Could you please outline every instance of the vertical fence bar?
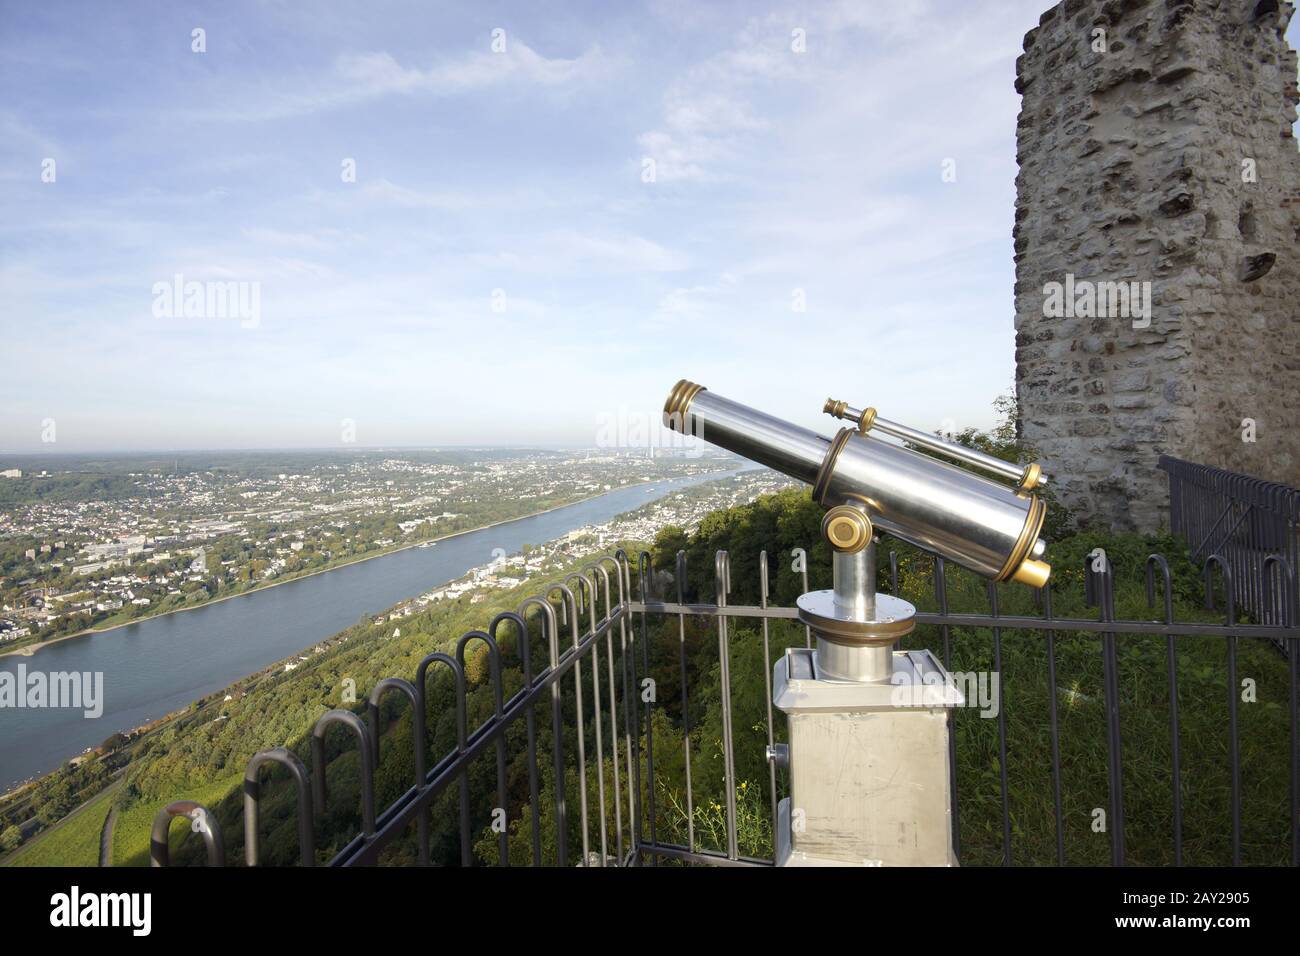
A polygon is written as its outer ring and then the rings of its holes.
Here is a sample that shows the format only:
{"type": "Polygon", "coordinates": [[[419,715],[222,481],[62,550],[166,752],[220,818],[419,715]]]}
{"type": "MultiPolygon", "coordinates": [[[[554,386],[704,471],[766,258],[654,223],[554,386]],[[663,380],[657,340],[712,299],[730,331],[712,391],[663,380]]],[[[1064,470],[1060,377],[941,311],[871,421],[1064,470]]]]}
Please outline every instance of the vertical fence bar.
{"type": "MultiPolygon", "coordinates": [[[[469,642],[477,640],[487,645],[489,656],[489,671],[493,689],[494,714],[483,726],[503,721],[504,699],[500,650],[494,638],[485,631],[473,630],[462,635],[456,646],[456,656],[463,673],[466,669],[465,652],[469,642]]],[[[508,813],[505,742],[504,733],[496,737],[497,806],[493,812],[499,812],[505,817],[508,813]]],[[[509,866],[509,847],[508,826],[503,822],[498,834],[498,855],[500,866],[509,866]]]]}
{"type": "MultiPolygon", "coordinates": [[[[1048,696],[1054,818],[1055,822],[1057,865],[1065,865],[1064,820],[1060,750],[1058,688],[1055,630],[1049,628],[1046,633],[1048,664],[1048,696]]],[[[1050,584],[1041,590],[1044,618],[1049,621],[1053,619],[1052,591],[1050,584]]]]}
{"type": "Polygon", "coordinates": [[[259,840],[259,808],[261,793],[259,770],[265,763],[277,763],[288,770],[294,781],[297,793],[299,854],[302,867],[315,866],[313,804],[309,776],[305,766],[295,753],[283,746],[255,754],[246,765],[243,788],[244,793],[245,853],[246,866],[253,867],[260,865],[259,840]]]}
{"type": "MultiPolygon", "coordinates": [[[[1123,781],[1117,643],[1115,632],[1103,632],[1102,637],[1104,693],[1107,718],[1108,777],[1110,793],[1110,812],[1109,827],[1111,838],[1112,865],[1125,866],[1124,809],[1123,781]]],[[[1112,568],[1108,557],[1101,555],[1094,559],[1101,569],[1095,573],[1094,592],[1099,603],[1102,621],[1109,622],[1115,620],[1112,568]]]]}
{"type": "Polygon", "coordinates": [[[207,865],[211,867],[225,867],[224,844],[221,830],[217,820],[207,808],[193,801],[183,800],[168,804],[155,815],[151,830],[150,847],[150,866],[156,868],[168,867],[170,863],[169,833],[171,821],[176,817],[183,817],[190,821],[190,828],[200,833],[207,851],[207,865]]]}
{"type": "MultiPolygon", "coordinates": [[[[589,827],[589,813],[587,791],[587,768],[585,738],[585,723],[580,650],[581,634],[580,616],[575,593],[569,588],[567,582],[553,587],[546,597],[558,590],[561,595],[561,607],[563,615],[570,622],[572,649],[570,653],[576,656],[574,663],[574,680],[576,711],[576,740],[578,755],[578,781],[582,850],[582,867],[588,867],[590,862],[589,827]]],[[[563,788],[563,781],[556,784],[563,788]]]]}
{"type": "MultiPolygon", "coordinates": [[[[532,848],[533,866],[542,866],[539,771],[537,757],[537,738],[534,706],[529,705],[524,715],[527,755],[530,815],[530,831],[532,848]]],[[[515,626],[523,676],[523,687],[511,698],[512,702],[531,691],[535,685],[531,660],[531,642],[526,623],[521,615],[515,612],[504,611],[498,614],[492,620],[488,632],[499,645],[497,630],[502,621],[508,621],[515,626]]]]}
{"type": "MultiPolygon", "coordinates": [[[[1227,653],[1227,679],[1229,726],[1229,748],[1231,783],[1232,843],[1232,865],[1239,866],[1241,858],[1241,798],[1238,714],[1237,649],[1237,637],[1231,633],[1226,637],[1227,653]]],[[[1235,595],[1232,572],[1228,561],[1214,553],[1206,561],[1204,568],[1204,579],[1206,591],[1206,609],[1214,609],[1213,568],[1218,566],[1224,583],[1226,626],[1232,629],[1236,624],[1235,595]]]]}
{"type": "Polygon", "coordinates": [[[613,562],[618,583],[618,602],[620,655],[623,684],[623,708],[628,789],[629,833],[632,847],[630,861],[639,865],[639,850],[642,834],[640,812],[641,803],[640,780],[640,736],[636,703],[637,685],[635,650],[635,629],[628,629],[628,600],[632,592],[626,552],[620,549],[613,558],[603,558],[597,563],[613,562]]]}
{"type": "Polygon", "coordinates": [[[588,582],[586,575],[574,574],[565,579],[579,581],[578,593],[580,601],[580,611],[588,610],[591,621],[591,656],[594,740],[596,753],[597,790],[600,825],[600,867],[607,867],[608,857],[607,837],[608,821],[605,788],[602,719],[600,687],[599,643],[595,638],[595,606],[594,582],[588,582]]]}
{"type": "MultiPolygon", "coordinates": [[[[688,851],[693,854],[696,850],[692,777],[688,666],[685,630],[685,612],[678,612],[679,636],[679,653],[681,682],[685,788],[687,819],[688,851]]],[[[679,550],[676,556],[676,591],[679,608],[685,605],[685,585],[687,565],[687,558],[684,550],[679,550]]]]}
{"type": "MultiPolygon", "coordinates": [[[[1166,635],[1167,681],[1169,690],[1172,792],[1175,858],[1175,866],[1183,866],[1183,819],[1181,785],[1181,760],[1176,646],[1174,633],[1166,635]]],[[[1159,567],[1162,581],[1164,605],[1164,622],[1168,625],[1174,624],[1172,585],[1171,576],[1167,561],[1162,555],[1152,554],[1147,558],[1145,583],[1147,606],[1153,608],[1155,599],[1154,588],[1154,570],[1159,567]]]]}
{"type": "MultiPolygon", "coordinates": [[[[769,620],[764,616],[761,622],[766,716],[766,730],[768,753],[772,753],[774,745],[773,702],[772,674],[773,668],[770,651],[769,620]]],[[[772,833],[774,838],[778,828],[777,774],[775,760],[768,760],[772,833]]],[[[767,609],[769,600],[769,575],[767,551],[762,549],[759,558],[759,574],[760,608],[767,609]]]]}
{"type": "MultiPolygon", "coordinates": [[[[648,810],[650,844],[658,846],[656,789],[654,751],[652,697],[657,695],[647,695],[645,701],[646,767],[647,771],[646,798],[648,810]]],[[[638,556],[639,589],[642,603],[646,604],[650,595],[650,577],[652,573],[651,555],[643,550],[638,556]]],[[[654,688],[654,679],[650,674],[648,646],[649,642],[647,613],[643,609],[640,613],[641,647],[644,674],[654,688]]],[[[657,868],[659,861],[659,854],[650,854],[650,865],[657,868]]]]}
{"type": "MultiPolygon", "coordinates": [[[[1290,638],[1287,642],[1288,666],[1290,751],[1290,793],[1289,824],[1291,847],[1291,863],[1293,867],[1300,866],[1300,694],[1297,687],[1300,668],[1300,638],[1290,638]]],[[[1274,570],[1279,581],[1279,623],[1292,628],[1297,623],[1297,606],[1300,602],[1296,596],[1296,579],[1293,567],[1286,558],[1272,554],[1264,563],[1265,582],[1272,582],[1274,570]]]]}
{"type": "Polygon", "coordinates": [[[999,772],[1001,798],[1003,838],[1003,866],[1013,866],[1010,812],[1009,805],[1009,786],[1007,760],[1006,705],[1005,687],[1002,678],[1002,656],[1001,627],[997,626],[996,621],[1000,614],[997,588],[993,582],[987,582],[986,590],[994,625],[992,629],[994,657],[994,670],[1001,688],[998,716],[999,772]]]}
{"type": "MultiPolygon", "coordinates": [[[[418,790],[426,784],[426,744],[424,726],[424,715],[420,708],[421,696],[413,684],[401,678],[386,678],[377,682],[370,695],[367,708],[370,733],[373,739],[373,772],[378,773],[381,744],[380,711],[381,700],[387,692],[395,690],[407,697],[412,707],[412,736],[415,786],[418,790]]],[[[417,820],[417,858],[420,865],[425,866],[429,864],[428,844],[429,840],[427,814],[421,814],[417,820]]]]}
{"type": "MultiPolygon", "coordinates": [[[[802,594],[810,591],[807,567],[808,563],[807,552],[802,548],[794,548],[791,554],[800,570],[802,594]]],[[[813,648],[811,629],[810,625],[805,625],[805,646],[809,649],[813,648]]]]}
{"type": "MultiPolygon", "coordinates": [[[[735,861],[738,857],[738,834],[731,687],[728,620],[723,612],[718,617],[718,629],[724,768],[727,827],[727,854],[729,859],[735,861]]],[[[719,550],[714,558],[717,583],[717,604],[720,609],[727,607],[727,601],[730,588],[730,575],[729,554],[724,550],[719,550]]]]}
{"type": "MultiPolygon", "coordinates": [[[[554,799],[556,818],[556,844],[557,864],[561,867],[567,866],[567,814],[564,765],[562,703],[561,680],[557,679],[550,684],[552,740],[552,756],[554,780],[554,799]]],[[[548,653],[549,669],[552,674],[558,672],[559,664],[557,618],[553,607],[548,600],[540,597],[531,597],[522,602],[517,613],[525,622],[528,608],[535,605],[542,611],[543,637],[548,653]]]]}
{"type": "MultiPolygon", "coordinates": [[[[609,710],[609,721],[615,825],[616,860],[621,864],[624,857],[620,760],[618,744],[619,738],[617,716],[617,710],[612,627],[608,627],[605,632],[607,680],[607,695],[609,710]]],[[[582,570],[591,572],[593,584],[599,572],[604,582],[605,606],[606,610],[605,621],[610,621],[610,584],[608,574],[603,567],[588,565],[582,570]]],[[[598,628],[596,601],[597,591],[593,590],[590,612],[590,625],[593,636],[598,628]]]]}
{"type": "MultiPolygon", "coordinates": [[[[1298,670],[1300,666],[1300,639],[1292,638],[1289,642],[1289,666],[1288,670],[1289,692],[1291,791],[1291,820],[1292,866],[1300,867],[1300,691],[1298,687],[1298,670]]],[[[1293,601],[1288,625],[1293,626],[1297,623],[1296,606],[1293,601]]]]}
{"type": "MultiPolygon", "coordinates": [[[[456,723],[456,752],[458,756],[464,753],[467,741],[466,708],[465,700],[466,694],[464,674],[457,660],[446,653],[434,652],[423,658],[417,666],[415,686],[418,694],[418,708],[423,715],[426,709],[426,685],[428,669],[436,662],[451,669],[454,683],[453,691],[456,723]]],[[[469,795],[468,778],[465,773],[460,773],[458,785],[462,867],[472,865],[469,822],[469,795]]],[[[427,817],[427,810],[422,815],[427,817]]]]}
{"type": "MultiPolygon", "coordinates": [[[[890,594],[898,596],[897,576],[898,566],[898,560],[896,551],[891,549],[888,554],[890,586],[890,594]]],[[[900,650],[903,646],[903,638],[900,638],[893,643],[893,650],[900,650]]],[[[870,585],[874,590],[877,585],[877,581],[872,581],[870,585]]]]}
{"type": "Polygon", "coordinates": [[[376,822],[374,791],[374,771],[373,742],[365,723],[352,711],[344,709],[333,709],[322,715],[313,726],[311,743],[314,816],[320,817],[325,813],[327,801],[326,772],[324,737],[330,726],[339,722],[349,729],[358,740],[360,751],[362,836],[366,839],[374,837],[376,822]]]}
{"type": "MultiPolygon", "coordinates": [[[[955,858],[960,860],[961,850],[960,827],[960,806],[958,798],[958,789],[955,708],[947,708],[949,780],[953,853],[955,858]]],[[[944,621],[940,626],[943,645],[943,662],[945,669],[951,670],[951,628],[947,621],[949,610],[946,582],[946,565],[943,558],[935,555],[934,583],[938,610],[944,621]]]]}

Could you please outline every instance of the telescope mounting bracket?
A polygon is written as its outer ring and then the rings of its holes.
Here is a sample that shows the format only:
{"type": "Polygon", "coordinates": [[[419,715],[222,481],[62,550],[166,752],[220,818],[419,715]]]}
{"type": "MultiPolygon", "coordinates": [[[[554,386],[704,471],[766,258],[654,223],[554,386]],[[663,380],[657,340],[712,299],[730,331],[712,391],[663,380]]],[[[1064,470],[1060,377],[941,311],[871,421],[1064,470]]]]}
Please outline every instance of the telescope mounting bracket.
{"type": "Polygon", "coordinates": [[[902,599],[876,592],[877,546],[874,529],[866,509],[856,504],[844,504],[828,509],[820,528],[833,553],[833,589],[806,592],[797,599],[798,618],[817,635],[816,663],[819,679],[865,682],[889,681],[893,671],[893,645],[914,629],[915,606],[902,599]]]}

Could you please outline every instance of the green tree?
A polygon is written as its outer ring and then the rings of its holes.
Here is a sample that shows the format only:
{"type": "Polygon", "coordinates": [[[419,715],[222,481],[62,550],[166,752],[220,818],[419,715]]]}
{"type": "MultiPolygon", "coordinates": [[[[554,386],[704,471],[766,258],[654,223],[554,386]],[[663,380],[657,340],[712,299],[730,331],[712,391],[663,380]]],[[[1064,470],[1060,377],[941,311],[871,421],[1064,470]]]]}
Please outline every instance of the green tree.
{"type": "Polygon", "coordinates": [[[23,842],[21,832],[17,826],[11,825],[2,832],[0,832],[0,851],[7,852],[14,850],[23,842]]]}

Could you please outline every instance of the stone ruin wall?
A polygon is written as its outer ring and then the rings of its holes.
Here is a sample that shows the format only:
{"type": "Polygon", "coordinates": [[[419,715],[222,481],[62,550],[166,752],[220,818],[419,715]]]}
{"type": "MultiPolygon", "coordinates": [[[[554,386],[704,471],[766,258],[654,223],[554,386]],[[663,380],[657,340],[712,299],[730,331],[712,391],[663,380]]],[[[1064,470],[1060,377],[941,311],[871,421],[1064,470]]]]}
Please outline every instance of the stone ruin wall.
{"type": "Polygon", "coordinates": [[[1025,38],[1015,84],[1023,99],[1017,130],[1018,193],[1014,227],[1017,386],[1021,437],[1037,450],[1061,498],[1083,522],[1123,530],[1154,530],[1167,520],[1167,479],[1155,466],[1162,453],[1300,486],[1300,155],[1295,138],[1297,58],[1282,36],[1295,6],[1270,0],[1066,0],[1046,12],[1025,38]],[[1046,284],[1065,283],[1069,272],[1077,282],[1150,282],[1150,316],[1045,316],[1046,284]],[[1243,441],[1243,418],[1255,420],[1255,442],[1243,441]]]}

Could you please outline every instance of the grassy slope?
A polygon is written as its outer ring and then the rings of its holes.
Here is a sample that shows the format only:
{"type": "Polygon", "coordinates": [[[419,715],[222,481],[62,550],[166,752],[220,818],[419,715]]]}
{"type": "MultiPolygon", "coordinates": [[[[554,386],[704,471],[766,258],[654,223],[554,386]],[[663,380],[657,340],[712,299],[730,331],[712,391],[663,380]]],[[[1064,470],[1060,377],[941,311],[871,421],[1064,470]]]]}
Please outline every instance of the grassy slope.
{"type": "MultiPolygon", "coordinates": [[[[151,831],[154,817],[159,808],[172,800],[193,800],[211,808],[242,785],[242,773],[219,779],[201,786],[179,790],[167,800],[157,804],[149,801],[137,802],[119,813],[114,829],[111,856],[113,866],[148,866],[151,831]]],[[[173,853],[190,837],[188,822],[179,818],[173,821],[170,833],[169,844],[173,853]]],[[[96,853],[98,850],[98,831],[96,837],[96,853]]],[[[243,861],[226,861],[231,864],[243,861]]]]}
{"type": "Polygon", "coordinates": [[[120,781],[111,785],[53,826],[39,834],[8,857],[0,865],[20,867],[73,866],[96,867],[99,863],[100,841],[102,828],[113,799],[120,787],[120,781]]]}

